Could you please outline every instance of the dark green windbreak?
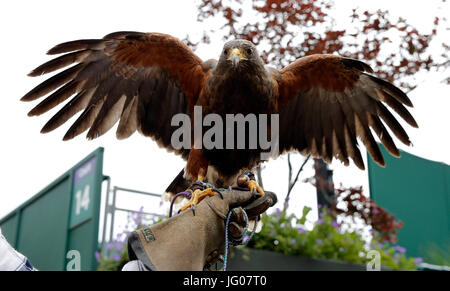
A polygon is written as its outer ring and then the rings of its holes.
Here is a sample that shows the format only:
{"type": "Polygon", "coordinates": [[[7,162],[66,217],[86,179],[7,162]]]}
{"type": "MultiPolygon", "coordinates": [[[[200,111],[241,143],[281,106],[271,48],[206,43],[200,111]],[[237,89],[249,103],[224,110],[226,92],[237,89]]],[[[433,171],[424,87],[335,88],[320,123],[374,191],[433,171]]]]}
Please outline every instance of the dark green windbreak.
{"type": "Polygon", "coordinates": [[[407,255],[417,257],[423,257],[431,246],[437,246],[442,249],[449,250],[450,238],[450,166],[444,163],[427,160],[402,151],[401,158],[395,158],[388,154],[384,147],[380,145],[386,162],[386,168],[379,167],[369,156],[368,161],[369,182],[371,197],[379,205],[395,215],[400,220],[404,222],[404,226],[400,230],[398,236],[398,244],[407,248],[407,255]]]}

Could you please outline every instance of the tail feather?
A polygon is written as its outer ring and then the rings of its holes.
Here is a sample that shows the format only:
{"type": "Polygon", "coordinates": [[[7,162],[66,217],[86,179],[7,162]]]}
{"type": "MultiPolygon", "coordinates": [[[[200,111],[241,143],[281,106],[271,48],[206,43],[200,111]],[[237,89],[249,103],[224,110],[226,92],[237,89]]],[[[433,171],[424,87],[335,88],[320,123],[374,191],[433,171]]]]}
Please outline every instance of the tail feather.
{"type": "Polygon", "coordinates": [[[184,191],[191,185],[192,181],[187,180],[184,176],[184,170],[183,168],[180,172],[166,189],[165,192],[170,194],[173,195],[184,191]]]}

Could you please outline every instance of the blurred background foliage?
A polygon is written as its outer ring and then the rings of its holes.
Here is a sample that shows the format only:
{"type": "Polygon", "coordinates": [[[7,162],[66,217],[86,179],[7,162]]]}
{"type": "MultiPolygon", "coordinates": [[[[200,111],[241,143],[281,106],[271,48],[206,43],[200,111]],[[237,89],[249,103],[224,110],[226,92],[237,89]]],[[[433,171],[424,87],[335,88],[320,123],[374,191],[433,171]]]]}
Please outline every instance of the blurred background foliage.
{"type": "Polygon", "coordinates": [[[369,261],[366,256],[368,250],[374,250],[380,252],[380,260],[383,267],[399,270],[415,270],[418,264],[422,262],[422,258],[410,258],[406,256],[406,249],[400,246],[391,244],[382,240],[380,235],[376,231],[372,231],[372,238],[366,238],[364,232],[367,225],[362,224],[359,226],[349,222],[339,222],[332,216],[328,214],[326,209],[321,209],[320,218],[313,225],[312,229],[308,230],[305,225],[307,214],[312,210],[306,206],[300,219],[293,214],[288,215],[286,211],[277,211],[273,214],[263,216],[262,220],[264,224],[261,232],[255,234],[254,238],[249,242],[248,247],[258,249],[268,250],[290,255],[335,260],[364,265],[369,261]]]}

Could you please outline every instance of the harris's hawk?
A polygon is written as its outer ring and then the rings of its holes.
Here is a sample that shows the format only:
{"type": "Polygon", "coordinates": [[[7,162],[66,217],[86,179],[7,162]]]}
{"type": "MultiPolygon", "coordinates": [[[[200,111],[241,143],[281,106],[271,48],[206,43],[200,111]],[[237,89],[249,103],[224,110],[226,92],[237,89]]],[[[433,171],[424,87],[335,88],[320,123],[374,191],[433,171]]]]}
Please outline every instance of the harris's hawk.
{"type": "MultiPolygon", "coordinates": [[[[371,131],[375,132],[386,149],[394,156],[400,156],[399,151],[386,127],[404,144],[409,145],[410,141],[406,132],[388,109],[390,107],[411,126],[418,127],[415,121],[404,105],[413,106],[408,97],[397,87],[370,74],[373,70],[362,61],[331,55],[312,55],[298,59],[280,71],[264,65],[254,44],[245,40],[233,40],[225,44],[218,60],[201,61],[183,42],[172,36],[160,33],[116,32],[99,39],[86,39],[62,43],[49,50],[48,54],[64,54],[32,70],[29,76],[38,76],[75,64],[43,82],[25,95],[21,100],[32,101],[51,93],[29,112],[29,116],[40,115],[69,99],[67,103],[44,125],[41,132],[46,133],[62,125],[77,113],[83,111],[64,136],[64,140],[71,139],[87,130],[87,138],[92,139],[102,135],[119,122],[116,134],[119,139],[127,138],[136,131],[155,140],[159,145],[182,156],[188,163],[168,188],[168,192],[178,192],[188,187],[191,181],[200,179],[217,186],[228,186],[234,182],[244,167],[250,169],[261,163],[260,148],[248,150],[174,148],[171,143],[171,136],[177,128],[170,125],[174,114],[182,113],[192,117],[194,106],[202,106],[203,113],[228,114],[279,114],[279,154],[292,150],[322,158],[329,163],[334,157],[348,166],[350,158],[362,170],[364,165],[358,145],[358,137],[377,163],[384,166],[383,157],[371,131]]],[[[210,194],[211,189],[195,194],[191,202],[196,203],[204,196],[210,194]]],[[[251,179],[246,186],[263,194],[263,190],[251,179]]]]}

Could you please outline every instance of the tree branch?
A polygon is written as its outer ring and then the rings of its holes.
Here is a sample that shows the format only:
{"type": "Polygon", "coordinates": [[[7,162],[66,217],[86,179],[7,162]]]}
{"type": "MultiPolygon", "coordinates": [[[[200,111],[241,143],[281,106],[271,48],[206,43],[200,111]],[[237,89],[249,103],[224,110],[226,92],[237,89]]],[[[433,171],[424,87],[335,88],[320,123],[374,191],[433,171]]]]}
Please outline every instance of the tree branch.
{"type": "MultiPolygon", "coordinates": [[[[293,188],[297,182],[300,174],[308,161],[310,159],[311,155],[308,155],[304,161],[303,162],[296,175],[295,179],[291,182],[290,183],[288,190],[288,192],[285,199],[285,202],[283,211],[287,209],[287,205],[288,206],[286,202],[289,200],[289,197],[293,188]]],[[[288,162],[290,169],[290,177],[291,175],[292,167],[290,162],[290,158],[288,154],[288,162]]],[[[291,177],[290,178],[291,180],[291,177]]]]}

